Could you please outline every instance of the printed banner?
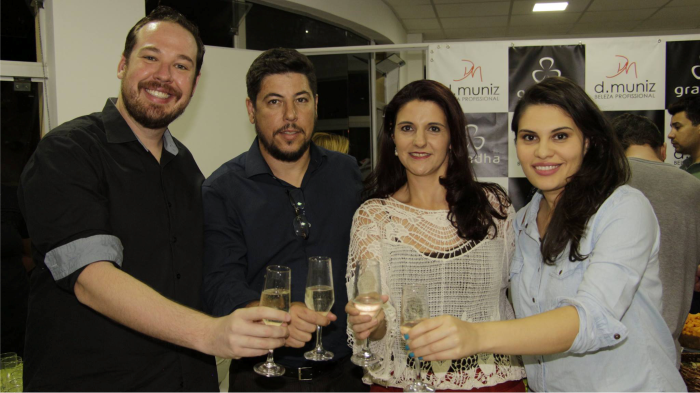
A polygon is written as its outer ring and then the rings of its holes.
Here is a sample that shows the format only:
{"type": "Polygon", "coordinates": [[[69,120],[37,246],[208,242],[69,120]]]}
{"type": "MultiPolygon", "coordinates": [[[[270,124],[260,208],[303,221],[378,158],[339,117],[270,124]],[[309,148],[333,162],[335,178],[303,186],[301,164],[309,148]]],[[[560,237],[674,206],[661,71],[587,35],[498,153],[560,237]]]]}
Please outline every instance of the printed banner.
{"type": "Polygon", "coordinates": [[[666,95],[665,108],[680,98],[689,95],[700,95],[700,41],[670,41],[666,43],[666,95]]]}
{"type": "Polygon", "coordinates": [[[509,111],[513,112],[520,98],[528,88],[548,77],[557,76],[563,76],[572,80],[581,86],[585,88],[585,45],[574,45],[572,46],[547,46],[513,47],[508,49],[509,75],[509,111]]]}
{"type": "Polygon", "coordinates": [[[664,71],[665,64],[664,59],[665,45],[657,39],[644,38],[631,41],[600,42],[587,44],[586,71],[586,90],[590,97],[594,99],[602,110],[610,110],[614,111],[642,109],[655,109],[664,107],[665,76],[664,71]]]}
{"type": "MultiPolygon", "coordinates": [[[[610,120],[624,113],[638,114],[650,118],[663,133],[667,148],[667,161],[679,167],[684,157],[673,150],[667,138],[671,117],[666,110],[669,104],[686,95],[700,95],[700,35],[689,35],[694,40],[680,41],[668,41],[662,37],[589,38],[581,42],[564,39],[546,41],[547,46],[542,46],[543,41],[442,43],[430,45],[426,77],[447,85],[458,99],[467,118],[469,134],[473,144],[471,161],[479,181],[495,182],[507,189],[516,209],[522,208],[532,197],[534,190],[526,178],[517,157],[514,134],[510,131],[515,106],[525,90],[547,77],[563,76],[571,79],[583,87],[610,120]]],[[[683,39],[670,36],[665,38],[683,39]]]]}
{"type": "Polygon", "coordinates": [[[508,112],[507,97],[507,65],[506,52],[491,44],[477,43],[468,45],[460,44],[448,44],[430,45],[430,78],[438,81],[449,87],[458,99],[465,113],[475,113],[508,112]]]}

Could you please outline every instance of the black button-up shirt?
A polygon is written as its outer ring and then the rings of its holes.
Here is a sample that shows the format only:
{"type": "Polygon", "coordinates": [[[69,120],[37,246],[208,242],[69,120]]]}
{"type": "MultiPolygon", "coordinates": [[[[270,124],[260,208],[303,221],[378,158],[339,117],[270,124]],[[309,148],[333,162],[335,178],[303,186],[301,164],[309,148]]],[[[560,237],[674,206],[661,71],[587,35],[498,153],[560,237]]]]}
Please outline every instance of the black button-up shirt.
{"type": "Polygon", "coordinates": [[[59,126],[43,139],[23,172],[19,193],[20,203],[32,240],[37,268],[32,276],[27,327],[24,375],[27,390],[155,391],[200,390],[217,390],[216,370],[213,357],[167,343],[136,332],[79,303],[73,292],[74,283],[84,267],[93,262],[107,260],[168,298],[191,308],[201,309],[202,252],[203,246],[201,191],[202,176],[190,152],[166,131],[160,163],[144,148],[112,102],[108,100],[102,112],[78,118],[59,126]]]}
{"type": "MultiPolygon", "coordinates": [[[[204,182],[203,191],[205,218],[204,296],[206,308],[215,315],[226,315],[260,298],[268,265],[282,265],[291,267],[291,302],[304,302],[308,256],[329,256],[332,260],[335,301],[332,311],[339,319],[323,329],[323,347],[335,353],[334,359],[339,359],[352,353],[347,343],[345,306],[348,300],[345,279],[352,218],[360,203],[362,185],[360,172],[356,160],[350,156],[310,145],[311,160],[299,189],[275,177],[261,154],[257,137],[249,151],[231,160],[218,169],[204,182]],[[294,199],[304,198],[306,218],[311,225],[309,237],[305,239],[295,234],[293,223],[296,216],[288,195],[288,189],[294,199]]],[[[296,367],[307,365],[302,353],[314,347],[314,339],[302,349],[282,348],[275,350],[275,360],[281,364],[296,367]]]]}

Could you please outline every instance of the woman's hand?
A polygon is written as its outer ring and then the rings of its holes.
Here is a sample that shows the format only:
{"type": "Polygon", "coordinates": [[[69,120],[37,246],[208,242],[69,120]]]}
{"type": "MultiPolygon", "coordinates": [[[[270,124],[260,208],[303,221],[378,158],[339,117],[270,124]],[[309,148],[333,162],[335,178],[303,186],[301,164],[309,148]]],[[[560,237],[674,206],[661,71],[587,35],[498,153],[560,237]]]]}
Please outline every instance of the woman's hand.
{"type": "MultiPolygon", "coordinates": [[[[372,339],[382,339],[386,332],[384,311],[382,307],[376,316],[366,315],[362,315],[360,310],[357,309],[353,301],[349,301],[346,306],[345,310],[348,316],[347,320],[355,334],[356,339],[365,339],[369,337],[372,339]]],[[[386,295],[382,295],[381,298],[383,303],[387,302],[390,296],[386,295]]]]}
{"type": "Polygon", "coordinates": [[[424,361],[460,359],[480,352],[478,347],[479,339],[476,324],[469,323],[448,315],[443,315],[438,317],[428,319],[414,326],[408,333],[408,346],[415,357],[421,357],[424,361]]]}

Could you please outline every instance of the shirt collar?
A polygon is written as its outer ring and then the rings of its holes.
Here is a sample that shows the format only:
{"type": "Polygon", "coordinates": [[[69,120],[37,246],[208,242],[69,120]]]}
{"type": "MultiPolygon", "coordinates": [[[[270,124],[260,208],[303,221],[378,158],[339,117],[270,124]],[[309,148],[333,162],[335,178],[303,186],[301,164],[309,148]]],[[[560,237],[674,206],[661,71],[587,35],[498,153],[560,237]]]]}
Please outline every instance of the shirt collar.
{"type": "MultiPolygon", "coordinates": [[[[245,169],[247,178],[262,174],[269,174],[270,176],[274,176],[269,166],[262,155],[260,150],[258,137],[256,137],[251,146],[246,157],[245,169]]],[[[311,143],[309,149],[310,149],[311,159],[306,173],[312,173],[323,165],[327,158],[327,153],[312,142],[311,143]]]]}
{"type": "MultiPolygon", "coordinates": [[[[135,140],[139,142],[148,153],[148,149],[144,146],[130,127],[119,111],[116,106],[117,98],[109,98],[106,103],[102,111],[103,117],[103,121],[108,143],[121,143],[130,142],[135,140]]],[[[178,154],[179,150],[169,130],[167,128],[163,136],[163,148],[170,153],[174,155],[178,154]]]]}

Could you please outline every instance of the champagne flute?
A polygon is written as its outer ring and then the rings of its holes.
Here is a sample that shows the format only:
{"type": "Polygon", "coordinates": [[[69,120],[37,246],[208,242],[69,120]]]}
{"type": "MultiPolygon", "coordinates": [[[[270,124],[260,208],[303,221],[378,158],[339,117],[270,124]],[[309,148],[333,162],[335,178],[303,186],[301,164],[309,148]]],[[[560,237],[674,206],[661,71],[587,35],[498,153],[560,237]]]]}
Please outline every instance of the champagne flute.
{"type": "MultiPolygon", "coordinates": [[[[291,270],[289,267],[274,265],[266,268],[265,282],[259,306],[268,307],[289,312],[290,302],[291,270]]],[[[266,361],[258,364],[254,366],[254,371],[258,374],[268,377],[284,376],[285,368],[275,363],[273,357],[273,350],[270,348],[266,361]]],[[[263,322],[267,325],[281,326],[282,321],[268,320],[263,318],[263,322]]]]}
{"type": "MultiPolygon", "coordinates": [[[[331,309],[334,303],[334,294],[332,274],[331,258],[327,257],[319,256],[309,258],[308,272],[306,285],[305,298],[305,303],[308,308],[325,316],[331,309]]],[[[326,361],[332,359],[334,354],[322,347],[322,330],[321,326],[317,326],[317,331],[316,348],[303,354],[307,360],[320,361],[326,361]]]]}
{"type": "MultiPolygon", "coordinates": [[[[401,313],[401,326],[400,328],[402,336],[410,333],[411,328],[426,319],[430,318],[427,293],[427,287],[422,284],[414,284],[410,285],[405,285],[402,290],[401,313]]],[[[414,381],[406,385],[403,390],[405,392],[435,392],[435,387],[422,381],[422,372],[421,361],[417,356],[414,360],[416,366],[413,370],[417,369],[414,373],[414,381]]]]}
{"type": "MultiPolygon", "coordinates": [[[[374,318],[378,315],[382,307],[380,271],[380,263],[376,260],[367,259],[367,260],[356,261],[353,291],[353,302],[355,307],[360,311],[360,315],[368,315],[374,318]]],[[[368,336],[364,341],[361,351],[351,357],[351,361],[356,365],[363,367],[368,367],[378,363],[380,359],[370,352],[369,344],[370,340],[368,336]]]]}

